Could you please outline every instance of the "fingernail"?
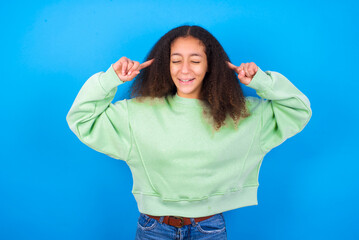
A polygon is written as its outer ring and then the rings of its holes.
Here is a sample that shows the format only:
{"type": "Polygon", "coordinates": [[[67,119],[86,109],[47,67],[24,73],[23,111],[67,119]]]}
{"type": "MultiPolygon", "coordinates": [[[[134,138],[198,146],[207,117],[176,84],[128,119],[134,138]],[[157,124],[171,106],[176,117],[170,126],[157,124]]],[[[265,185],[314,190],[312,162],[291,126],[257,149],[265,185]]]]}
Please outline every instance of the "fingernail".
{"type": "Polygon", "coordinates": [[[133,72],[128,72],[127,76],[128,75],[131,75],[132,73],[133,72]]]}

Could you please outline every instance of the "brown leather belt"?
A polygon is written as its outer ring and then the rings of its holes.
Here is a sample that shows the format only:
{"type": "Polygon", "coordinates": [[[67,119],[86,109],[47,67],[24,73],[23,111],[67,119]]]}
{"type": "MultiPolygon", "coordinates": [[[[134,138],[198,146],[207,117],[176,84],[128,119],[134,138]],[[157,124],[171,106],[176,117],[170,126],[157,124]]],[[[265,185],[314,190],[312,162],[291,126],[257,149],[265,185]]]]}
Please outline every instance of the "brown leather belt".
{"type": "MultiPolygon", "coordinates": [[[[166,216],[165,216],[163,220],[163,223],[179,228],[183,227],[183,226],[192,224],[191,219],[191,218],[184,217],[166,216]]],[[[196,222],[200,222],[210,218],[215,215],[211,215],[211,216],[202,217],[198,218],[194,218],[195,223],[196,222]]],[[[155,216],[147,215],[147,216],[156,220],[159,221],[161,217],[159,216],[155,216]]]]}

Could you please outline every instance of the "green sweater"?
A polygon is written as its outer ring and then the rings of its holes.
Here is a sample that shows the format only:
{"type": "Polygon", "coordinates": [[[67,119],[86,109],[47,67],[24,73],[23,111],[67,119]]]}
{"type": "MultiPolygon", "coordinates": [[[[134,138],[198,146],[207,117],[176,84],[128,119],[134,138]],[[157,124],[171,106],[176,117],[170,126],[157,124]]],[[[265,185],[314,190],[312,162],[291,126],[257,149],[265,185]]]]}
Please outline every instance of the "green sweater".
{"type": "Polygon", "coordinates": [[[215,131],[212,125],[204,115],[201,100],[185,98],[176,95],[161,99],[146,99],[142,101],[135,99],[123,100],[111,104],[118,86],[123,83],[111,67],[105,72],[97,73],[87,80],[75,100],[67,116],[67,120],[71,129],[83,143],[96,150],[117,159],[125,160],[133,175],[133,194],[137,202],[139,211],[146,214],[158,216],[167,215],[189,217],[202,217],[246,206],[257,204],[258,173],[263,158],[268,151],[302,130],[311,117],[310,103],[306,97],[280,73],[258,71],[248,86],[254,89],[262,99],[247,96],[246,100],[250,116],[240,121],[237,128],[230,123],[215,131]]]}

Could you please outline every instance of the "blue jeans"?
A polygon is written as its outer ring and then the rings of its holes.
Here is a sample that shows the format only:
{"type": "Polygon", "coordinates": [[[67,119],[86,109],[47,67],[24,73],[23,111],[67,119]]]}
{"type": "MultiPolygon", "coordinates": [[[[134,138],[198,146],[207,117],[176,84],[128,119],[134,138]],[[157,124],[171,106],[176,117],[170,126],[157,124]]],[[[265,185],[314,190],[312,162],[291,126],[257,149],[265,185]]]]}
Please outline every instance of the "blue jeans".
{"type": "Polygon", "coordinates": [[[193,240],[197,239],[202,240],[227,240],[227,234],[223,214],[217,214],[210,218],[206,220],[196,223],[193,218],[191,220],[192,224],[184,226],[180,228],[168,225],[163,222],[163,217],[161,217],[159,221],[151,218],[146,215],[141,213],[138,222],[136,236],[135,240],[177,240],[193,240]]]}

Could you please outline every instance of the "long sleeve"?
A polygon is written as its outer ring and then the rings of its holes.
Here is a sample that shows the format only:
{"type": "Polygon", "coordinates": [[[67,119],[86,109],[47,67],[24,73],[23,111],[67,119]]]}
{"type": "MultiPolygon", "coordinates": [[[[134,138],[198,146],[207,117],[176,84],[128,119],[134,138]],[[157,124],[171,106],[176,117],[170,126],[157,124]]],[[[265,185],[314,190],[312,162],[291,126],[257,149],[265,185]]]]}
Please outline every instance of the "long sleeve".
{"type": "Polygon", "coordinates": [[[98,73],[89,78],[83,86],[77,96],[66,118],[70,128],[83,143],[96,150],[117,159],[125,160],[126,162],[130,150],[131,142],[131,131],[128,117],[127,100],[119,101],[114,104],[111,103],[117,90],[117,86],[123,83],[118,77],[111,66],[107,71],[98,73]]]}
{"type": "Polygon", "coordinates": [[[264,152],[268,152],[271,149],[280,144],[288,138],[294,135],[302,130],[308,122],[312,114],[308,98],[302,93],[287,79],[281,74],[274,72],[264,72],[259,68],[256,74],[248,86],[256,90],[258,95],[263,98],[261,101],[261,147],[264,152]]]}

